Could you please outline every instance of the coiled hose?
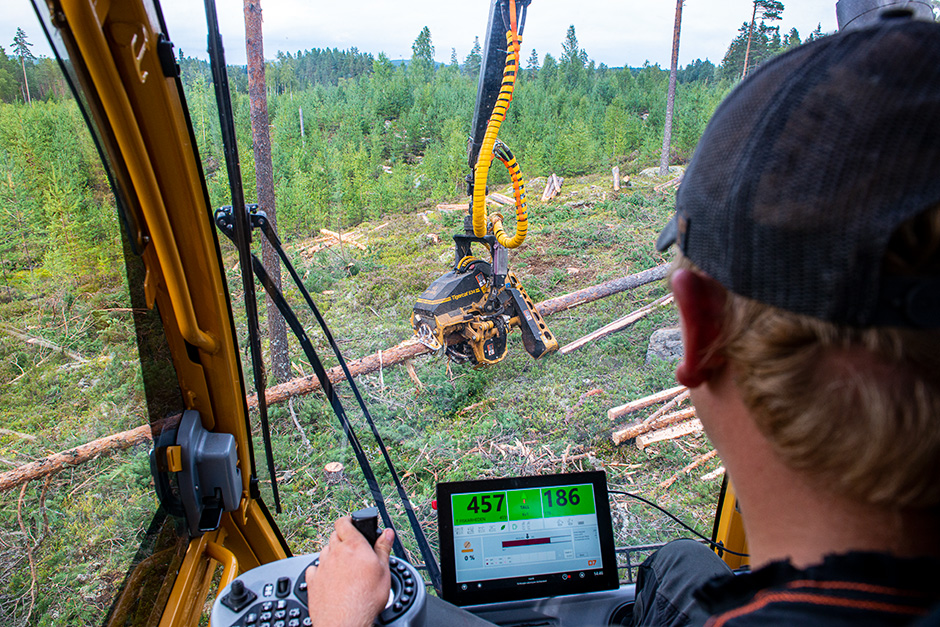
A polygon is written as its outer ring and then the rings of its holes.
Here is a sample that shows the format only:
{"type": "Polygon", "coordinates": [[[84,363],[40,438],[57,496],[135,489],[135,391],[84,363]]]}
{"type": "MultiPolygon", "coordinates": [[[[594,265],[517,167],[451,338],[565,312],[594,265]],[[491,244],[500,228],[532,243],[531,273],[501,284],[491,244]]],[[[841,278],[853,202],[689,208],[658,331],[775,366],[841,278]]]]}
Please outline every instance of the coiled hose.
{"type": "Polygon", "coordinates": [[[503,143],[499,144],[499,154],[493,155],[498,143],[497,135],[511,102],[519,65],[520,40],[517,28],[516,0],[510,0],[510,29],[507,33],[507,55],[502,84],[495,106],[488,122],[481,148],[474,172],[474,189],[472,209],[472,220],[474,235],[481,238],[487,233],[486,184],[490,167],[495,156],[501,160],[509,170],[513,183],[517,214],[516,235],[509,239],[502,226],[502,218],[499,214],[493,215],[494,234],[500,244],[507,248],[516,248],[524,241],[527,231],[527,210],[524,184],[518,164],[503,143]]]}

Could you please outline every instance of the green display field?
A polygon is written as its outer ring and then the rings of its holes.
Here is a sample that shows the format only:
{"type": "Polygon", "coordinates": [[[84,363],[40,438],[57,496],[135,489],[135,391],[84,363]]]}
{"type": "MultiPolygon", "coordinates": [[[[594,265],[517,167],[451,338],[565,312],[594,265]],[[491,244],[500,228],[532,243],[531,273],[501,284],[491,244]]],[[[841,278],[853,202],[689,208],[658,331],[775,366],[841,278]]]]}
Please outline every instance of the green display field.
{"type": "Polygon", "coordinates": [[[528,489],[526,490],[513,490],[508,492],[509,510],[510,520],[516,521],[542,518],[542,505],[539,496],[539,489],[528,489]]]}
{"type": "Polygon", "coordinates": [[[494,493],[484,493],[458,494],[452,495],[452,502],[454,525],[460,525],[503,522],[508,520],[507,514],[506,493],[501,491],[494,493]]]}
{"type": "Polygon", "coordinates": [[[593,488],[590,484],[581,484],[538,489],[511,490],[502,492],[458,494],[452,495],[452,504],[454,525],[462,525],[527,520],[542,518],[581,515],[592,515],[596,513],[593,488]]]}
{"type": "Polygon", "coordinates": [[[541,494],[542,505],[545,517],[554,517],[595,514],[595,507],[593,491],[591,484],[560,486],[542,489],[541,494]]]}

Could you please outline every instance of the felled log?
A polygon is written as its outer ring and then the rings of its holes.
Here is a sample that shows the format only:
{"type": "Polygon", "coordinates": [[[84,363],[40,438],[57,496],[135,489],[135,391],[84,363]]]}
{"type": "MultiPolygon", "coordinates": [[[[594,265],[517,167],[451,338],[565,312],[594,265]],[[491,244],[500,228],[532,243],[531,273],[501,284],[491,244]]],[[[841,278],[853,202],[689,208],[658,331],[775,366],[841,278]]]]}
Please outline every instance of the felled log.
{"type": "Polygon", "coordinates": [[[82,363],[86,361],[83,357],[74,351],[57,345],[50,341],[40,338],[27,335],[5,325],[0,325],[0,330],[9,335],[24,342],[29,345],[42,347],[63,354],[73,360],[82,363]]]}
{"type": "Polygon", "coordinates": [[[542,316],[546,316],[619,293],[631,290],[646,284],[665,278],[670,264],[663,264],[636,274],[623,277],[548,300],[537,304],[537,309],[542,316]]]}
{"type": "MultiPolygon", "coordinates": [[[[664,278],[668,268],[668,263],[654,268],[620,278],[539,303],[535,306],[542,315],[546,316],[619,293],[627,291],[664,278]]],[[[386,366],[398,364],[431,351],[414,338],[410,338],[389,349],[348,362],[348,367],[353,377],[374,372],[386,366]]],[[[266,399],[269,406],[284,402],[292,396],[309,394],[320,389],[320,383],[314,375],[308,375],[266,389],[266,399]]],[[[341,368],[337,366],[327,371],[328,379],[335,384],[345,378],[341,368]]],[[[250,395],[247,400],[249,408],[257,408],[257,399],[255,395],[250,395]]]]}
{"type": "Polygon", "coordinates": [[[642,424],[650,424],[655,422],[690,397],[690,390],[685,390],[678,395],[644,420],[642,424]]]}
{"type": "Polygon", "coordinates": [[[612,420],[658,403],[670,400],[687,389],[685,386],[678,386],[641,398],[608,410],[608,418],[612,420]]]}
{"type": "Polygon", "coordinates": [[[694,419],[687,422],[683,422],[675,425],[640,436],[636,438],[636,447],[641,450],[652,444],[663,441],[674,439],[703,431],[703,427],[701,423],[698,419],[694,419]]]}
{"type": "Polygon", "coordinates": [[[341,234],[325,229],[321,228],[320,233],[333,239],[340,243],[352,245],[362,250],[366,250],[365,246],[355,240],[354,236],[347,234],[341,234]]]}
{"type": "Polygon", "coordinates": [[[611,437],[615,444],[620,444],[648,433],[662,429],[670,425],[687,420],[695,416],[695,408],[691,408],[684,410],[664,415],[654,422],[634,424],[614,432],[611,437]]]}
{"type": "MultiPolygon", "coordinates": [[[[346,363],[353,377],[377,371],[382,367],[398,364],[422,354],[430,352],[426,347],[413,338],[409,339],[391,348],[382,350],[381,359],[378,353],[366,356],[346,363]]],[[[315,375],[309,375],[305,377],[296,378],[266,390],[266,399],[269,406],[285,402],[289,397],[304,395],[319,390],[321,385],[315,375]]],[[[345,379],[344,374],[340,366],[336,366],[327,371],[328,378],[334,384],[345,379]]],[[[251,395],[247,399],[249,409],[257,407],[257,395],[251,395]]]]}
{"type": "Polygon", "coordinates": [[[720,466],[713,471],[701,476],[701,481],[710,481],[721,477],[725,474],[725,470],[724,466],[720,466]]]}
{"type": "Polygon", "coordinates": [[[716,456],[718,451],[712,450],[709,452],[699,456],[689,464],[666,480],[659,484],[660,488],[668,489],[671,485],[675,483],[682,474],[689,474],[693,470],[716,456]]]}
{"type": "Polygon", "coordinates": [[[499,193],[493,192],[487,196],[487,199],[499,205],[514,205],[515,201],[514,199],[499,193]]]}
{"type": "Polygon", "coordinates": [[[645,306],[577,340],[566,345],[558,351],[562,354],[567,354],[585,345],[624,329],[648,315],[658,307],[666,305],[672,302],[673,298],[670,293],[645,306]]]}
{"type": "Polygon", "coordinates": [[[677,187],[681,184],[682,178],[682,174],[661,184],[654,187],[654,191],[658,192],[662,192],[669,188],[677,187]]]}
{"type": "Polygon", "coordinates": [[[469,206],[466,202],[465,203],[449,204],[440,204],[436,205],[436,210],[442,212],[463,211],[467,211],[469,206]]]}
{"type": "Polygon", "coordinates": [[[0,435],[5,435],[27,440],[30,441],[35,441],[36,437],[32,435],[18,432],[10,429],[0,428],[0,435]]]}
{"type": "Polygon", "coordinates": [[[33,480],[45,477],[70,467],[82,464],[103,455],[108,455],[144,442],[151,441],[154,433],[159,434],[165,429],[177,427],[181,416],[178,414],[150,424],[141,426],[134,429],[98,439],[71,449],[51,455],[0,474],[0,492],[10,489],[33,480]]]}
{"type": "Polygon", "coordinates": [[[620,183],[620,171],[619,166],[615,166],[612,168],[613,184],[613,191],[620,191],[621,188],[620,183]]]}

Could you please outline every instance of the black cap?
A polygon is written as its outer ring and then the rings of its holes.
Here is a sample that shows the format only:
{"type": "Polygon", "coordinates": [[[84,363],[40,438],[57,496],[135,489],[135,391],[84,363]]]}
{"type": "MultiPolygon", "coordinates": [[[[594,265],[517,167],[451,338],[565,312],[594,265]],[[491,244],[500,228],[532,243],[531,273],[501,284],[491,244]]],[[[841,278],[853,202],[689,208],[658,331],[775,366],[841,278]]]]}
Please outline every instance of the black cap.
{"type": "Polygon", "coordinates": [[[884,20],[876,26],[822,38],[766,62],[735,89],[716,110],[701,139],[677,195],[676,214],[656,243],[662,251],[676,241],[685,256],[732,292],[789,311],[848,326],[940,327],[940,277],[882,278],[882,263],[889,238],[901,224],[940,203],[940,24],[897,18],[884,20]]]}

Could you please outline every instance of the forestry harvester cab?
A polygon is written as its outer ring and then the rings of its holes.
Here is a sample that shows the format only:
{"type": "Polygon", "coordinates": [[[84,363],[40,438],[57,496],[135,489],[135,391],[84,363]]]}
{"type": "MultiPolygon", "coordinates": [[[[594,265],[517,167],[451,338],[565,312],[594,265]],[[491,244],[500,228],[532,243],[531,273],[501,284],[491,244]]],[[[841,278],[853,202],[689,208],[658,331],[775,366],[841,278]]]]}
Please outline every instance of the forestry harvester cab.
{"type": "Polygon", "coordinates": [[[471,199],[464,222],[464,233],[455,235],[455,255],[453,269],[439,278],[416,300],[411,322],[419,341],[438,354],[444,353],[457,363],[469,362],[479,367],[497,363],[508,353],[508,333],[517,328],[521,330],[525,350],[535,359],[557,350],[558,344],[517,277],[508,269],[508,250],[524,243],[528,227],[526,192],[519,165],[510,150],[497,136],[512,99],[519,68],[521,40],[529,0],[492,3],[468,151],[469,173],[466,179],[471,199]],[[510,238],[503,229],[503,216],[497,213],[488,216],[486,204],[488,173],[495,158],[501,161],[509,171],[513,187],[516,212],[516,233],[510,238]],[[475,243],[485,245],[491,254],[489,262],[472,254],[471,246],[475,243]]]}

